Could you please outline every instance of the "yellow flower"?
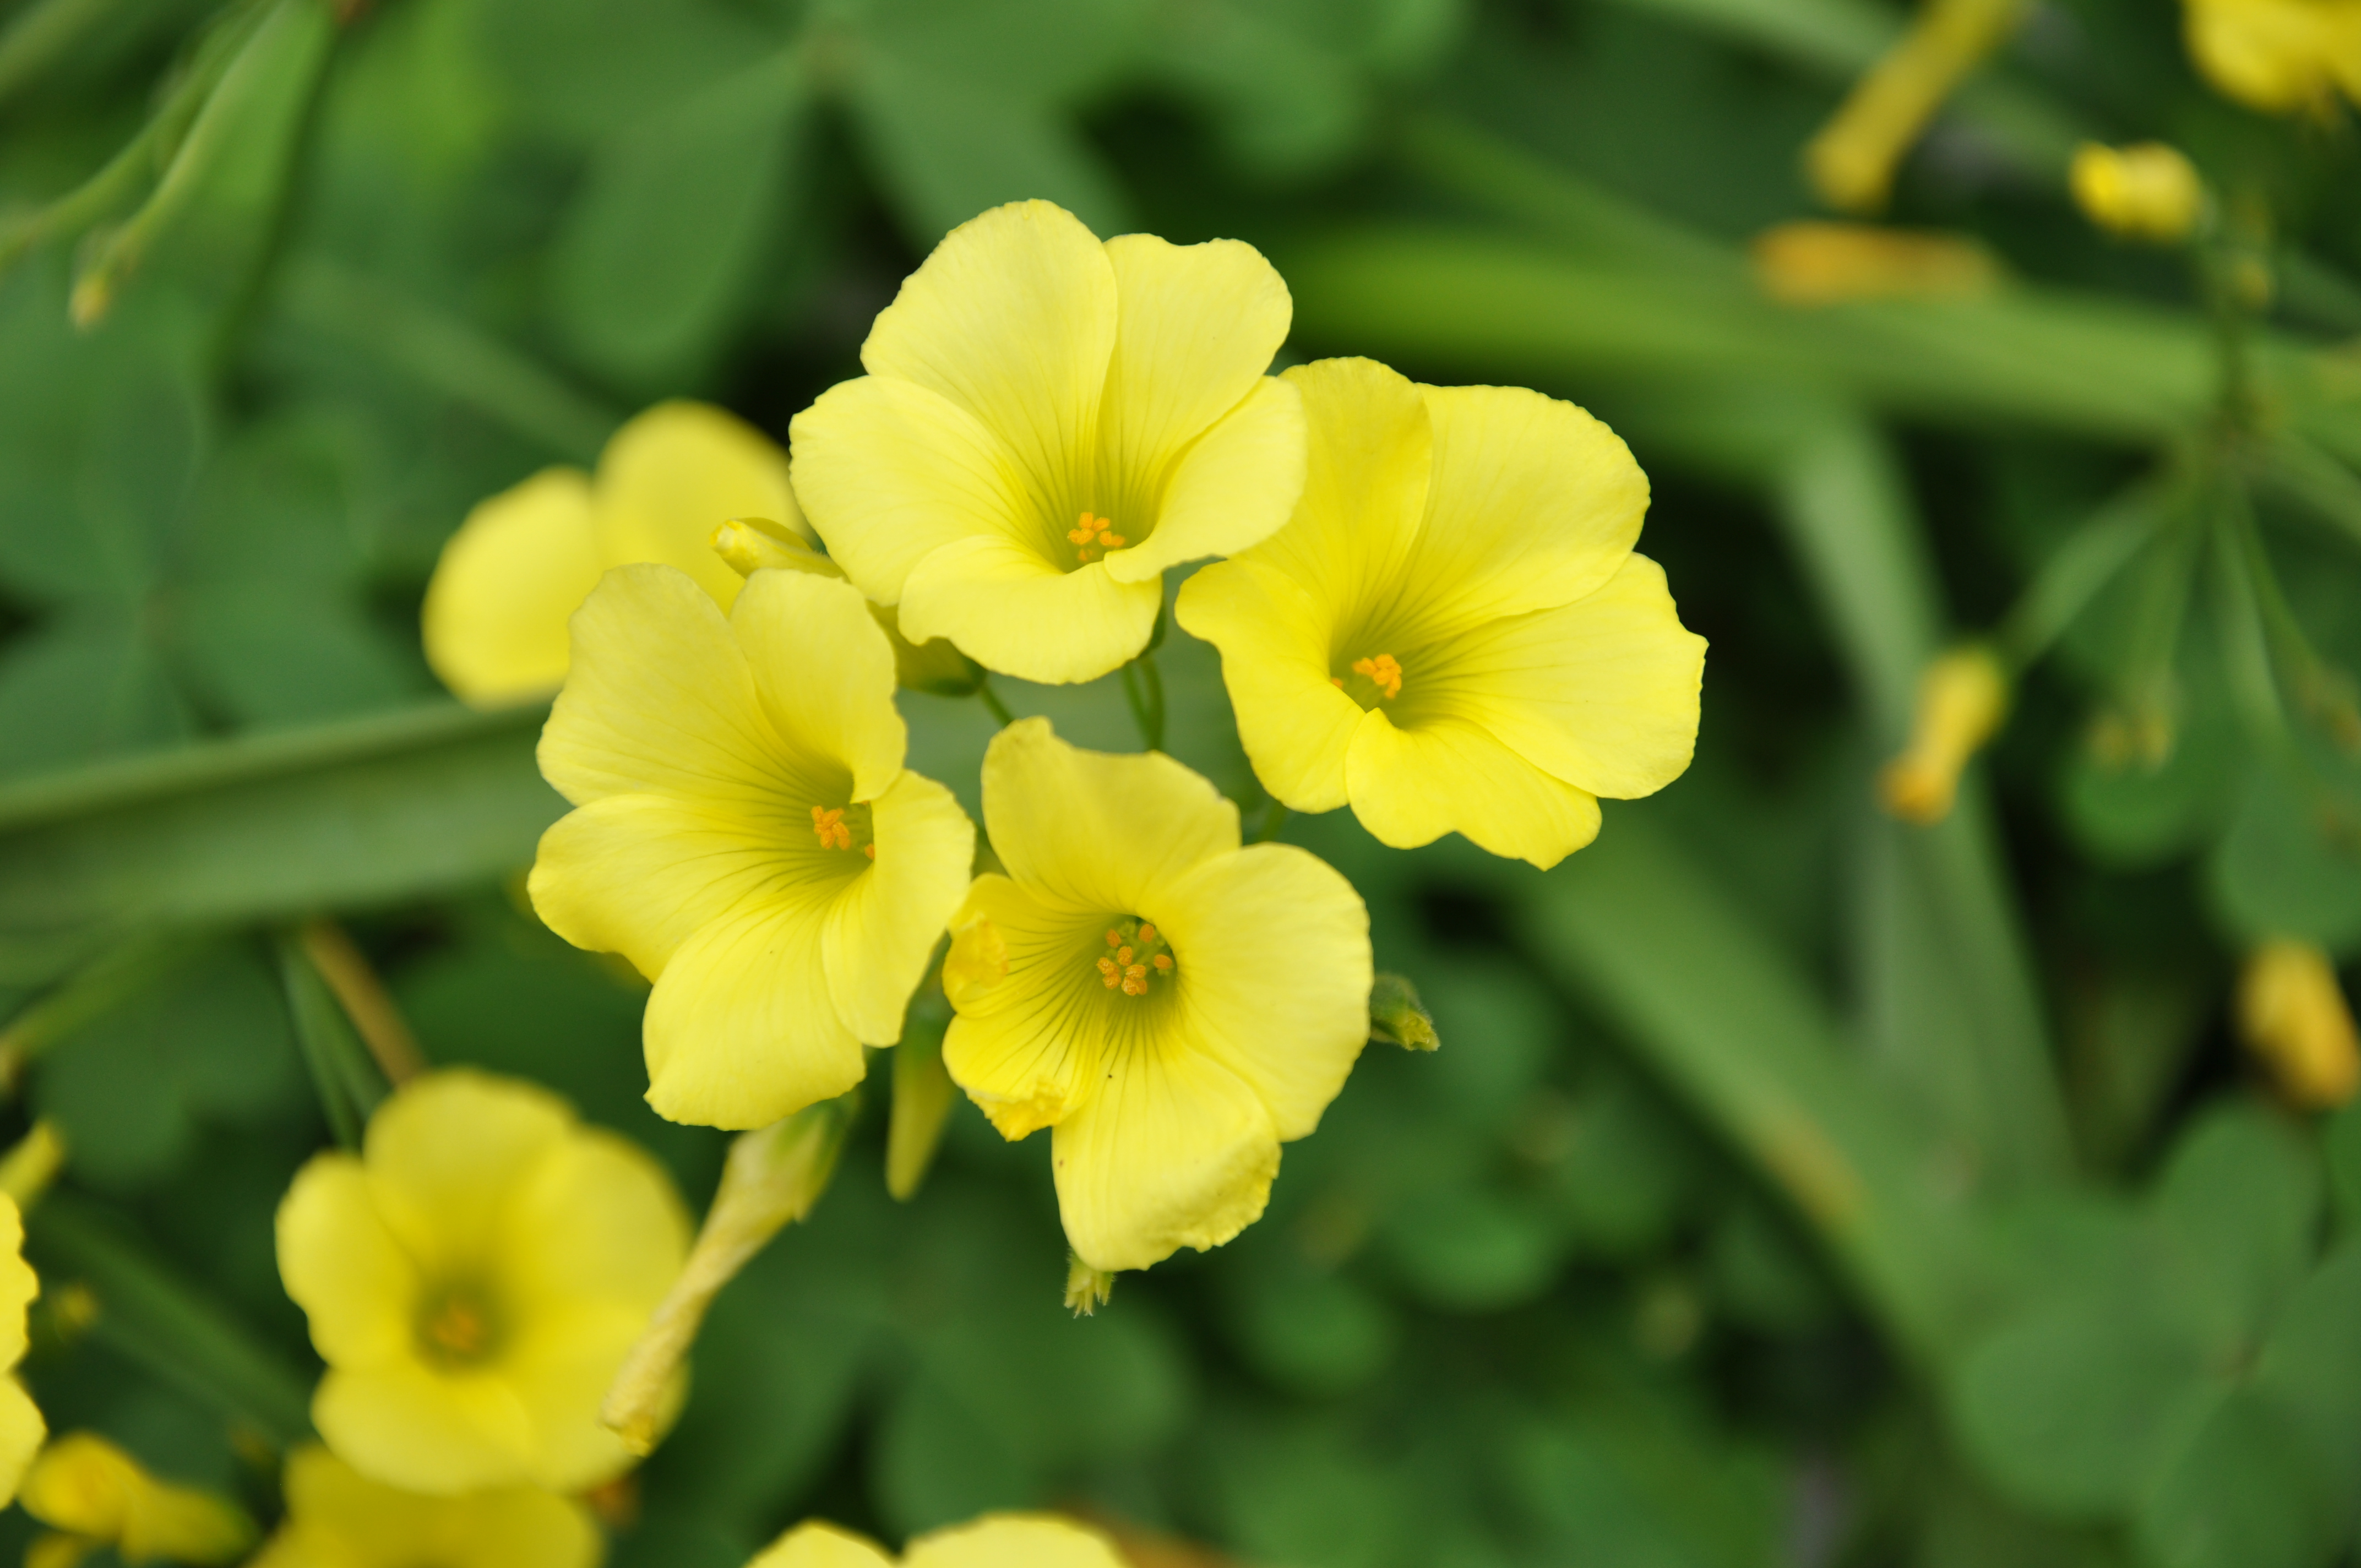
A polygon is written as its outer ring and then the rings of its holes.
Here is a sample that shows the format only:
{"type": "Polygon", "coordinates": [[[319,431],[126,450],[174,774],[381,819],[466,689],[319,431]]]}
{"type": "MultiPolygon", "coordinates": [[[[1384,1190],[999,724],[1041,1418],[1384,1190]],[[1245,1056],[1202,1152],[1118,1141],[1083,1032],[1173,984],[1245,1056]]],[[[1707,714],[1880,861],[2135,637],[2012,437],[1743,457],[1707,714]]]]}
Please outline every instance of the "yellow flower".
{"type": "Polygon", "coordinates": [[[2237,1014],[2242,1035],[2290,1100],[2308,1109],[2330,1109],[2345,1104],[2361,1086],[2361,1038],[2328,955],[2312,944],[2281,939],[2264,943],[2249,956],[2239,978],[2237,1014]]]}
{"type": "Polygon", "coordinates": [[[2361,103],[2361,0],[2185,0],[2183,20],[2188,49],[2203,74],[2219,92],[2251,107],[2268,113],[2327,112],[2338,92],[2361,103]]]}
{"type": "Polygon", "coordinates": [[[1079,1259],[1105,1271],[1146,1267],[1184,1245],[1205,1249],[1227,1241],[1261,1214],[1283,1142],[1310,1135],[1367,1039],[1371,961],[1366,907],[1342,875],[1301,849],[1269,843],[1241,849],[1237,811],[1203,779],[1163,754],[1112,755],[1077,750],[1036,718],[1005,728],[987,750],[982,778],[987,834],[1007,873],[979,876],[958,916],[943,978],[956,1014],[943,1046],[948,1070],[1008,1139],[1051,1125],[1053,1168],[1066,1234],[1079,1259]]]}
{"type": "Polygon", "coordinates": [[[575,619],[577,662],[544,732],[539,754],[545,777],[577,807],[545,834],[528,885],[536,909],[556,933],[586,949],[620,952],[654,982],[643,1024],[652,1105],[671,1119],[736,1128],[761,1126],[852,1088],[865,1074],[863,1044],[892,1045],[937,940],[967,887],[974,830],[947,789],[902,768],[907,731],[895,706],[895,659],[862,596],[845,582],[792,570],[756,571],[728,617],[687,578],[665,567],[642,565],[612,572],[575,619]]]}
{"type": "Polygon", "coordinates": [[[2170,245],[2187,236],[2194,228],[2203,208],[2204,192],[2197,172],[2182,154],[2166,144],[2149,142],[2117,148],[2089,142],[2078,148],[2070,169],[2070,188],[2078,206],[2093,224],[2124,237],[2170,245]]]}
{"type": "Polygon", "coordinates": [[[662,1168],[621,1136],[581,1124],[560,1099],[532,1084],[456,1069],[413,1078],[372,1115],[362,1156],[321,1154],[301,1170],[278,1212],[278,1259],[288,1293],[309,1316],[312,1340],[329,1367],[313,1398],[313,1422],[336,1454],[372,1479],[413,1491],[445,1495],[525,1484],[567,1490],[593,1486],[624,1470],[632,1456],[597,1414],[610,1381],[684,1261],[688,1219],[662,1168]]]}
{"type": "Polygon", "coordinates": [[[775,521],[807,537],[791,489],[785,455],[765,436],[722,410],[691,401],[659,403],[624,424],[610,437],[593,478],[572,467],[553,467],[478,505],[445,545],[424,598],[423,630],[427,660],[452,691],[473,705],[491,706],[552,692],[565,677],[568,663],[567,619],[609,567],[642,562],[665,563],[685,571],[726,609],[739,592],[740,578],[710,548],[716,528],[731,517],[750,515],[775,521]]]}
{"type": "Polygon", "coordinates": [[[71,1433],[44,1448],[24,1481],[18,1501],[29,1515],[61,1533],[38,1542],[27,1558],[63,1568],[108,1545],[128,1564],[159,1561],[206,1564],[225,1563],[243,1554],[254,1541],[253,1522],[233,1503],[209,1492],[158,1481],[119,1447],[95,1433],[71,1433]]]}
{"type": "MultiPolygon", "coordinates": [[[[1112,1542],[1100,1533],[1055,1515],[990,1515],[968,1524],[936,1531],[910,1541],[899,1568],[1126,1568],[1112,1542]]],[[[819,1521],[809,1521],[787,1532],[750,1563],[747,1568],[895,1568],[895,1559],[866,1539],[819,1521]]]]}
{"type": "Polygon", "coordinates": [[[899,605],[902,630],[916,643],[941,636],[989,668],[1038,682],[1078,682],[1106,674],[1143,650],[1160,605],[1160,573],[1184,561],[1246,549],[1282,524],[1302,483],[1303,422],[1293,389],[1262,374],[1290,329],[1292,304],[1282,281],[1257,251],[1231,240],[1180,247],[1144,234],[1101,242],[1066,211],[1038,200],[997,208],[951,232],[877,319],[862,354],[868,375],[828,391],[792,423],[795,488],[834,558],[872,599],[899,605]]]}
{"type": "Polygon", "coordinates": [[[2012,31],[2025,10],[2023,0],[1926,0],[1908,31],[1859,80],[1835,115],[1805,148],[1805,170],[1816,191],[1831,205],[1846,211],[1873,210],[1885,204],[1895,168],[1957,84],[2012,31]]]}
{"type": "Polygon", "coordinates": [[[1219,647],[1243,741],[1263,786],[1292,809],[1321,812],[1349,803],[1367,830],[1389,845],[1414,848],[1455,829],[1490,852],[1550,866],[1596,836],[1599,796],[1643,796],[1680,775],[1693,752],[1705,642],[1681,627],[1659,566],[1631,552],[1648,500],[1647,481],[1620,441],[1580,409],[1521,389],[1420,387],[1370,360],[1328,360],[1287,372],[1303,392],[1311,434],[1310,479],[1288,528],[1244,557],[1204,569],[1182,587],[1180,623],[1219,647]]]}
{"type": "Polygon", "coordinates": [[[1958,299],[1987,296],[1998,289],[2003,273],[1989,251],[1972,238],[1941,233],[1900,230],[1870,224],[1799,221],[1778,225],[1756,236],[1748,247],[1755,275],[1766,293],[1784,303],[1809,306],[1879,298],[1958,299]]]}
{"type": "Polygon", "coordinates": [[[16,1198],[0,1192],[0,1506],[16,1495],[21,1481],[47,1435],[47,1424],[15,1372],[27,1350],[27,1316],[29,1304],[40,1293],[37,1276],[23,1257],[23,1219],[16,1198]]]}
{"type": "Polygon", "coordinates": [[[1878,777],[1879,798],[1891,816],[1927,827],[1943,821],[1954,806],[1959,781],[1967,763],[2001,727],[2009,707],[2008,677],[1989,649],[1971,646],[1950,651],[1933,661],[1921,675],[1912,736],[1905,750],[1885,766],[1878,777]]]}
{"type": "Polygon", "coordinates": [[[318,1445],[306,1445],[290,1453],[283,1476],[288,1518],[248,1568],[594,1568],[605,1554],[602,1538],[583,1507],[568,1499],[530,1487],[509,1487],[454,1498],[421,1496],[372,1482],[318,1445]]]}

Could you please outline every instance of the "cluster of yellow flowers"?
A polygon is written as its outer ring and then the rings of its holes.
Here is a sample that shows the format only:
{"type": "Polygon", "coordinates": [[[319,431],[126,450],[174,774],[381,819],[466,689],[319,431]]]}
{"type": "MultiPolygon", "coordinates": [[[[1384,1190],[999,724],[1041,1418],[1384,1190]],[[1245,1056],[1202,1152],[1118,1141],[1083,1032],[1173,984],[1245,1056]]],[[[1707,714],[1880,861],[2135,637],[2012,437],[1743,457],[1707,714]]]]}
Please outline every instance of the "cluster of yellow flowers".
{"type": "Polygon", "coordinates": [[[892,1045],[948,930],[946,1068],[1008,1138],[1049,1128],[1067,1238],[1083,1266],[1103,1275],[1226,1241],[1261,1212],[1283,1142],[1312,1133],[1367,1039],[1372,962],[1365,907],[1345,879],[1300,848],[1243,841],[1237,808],[1170,757],[1080,751],[1035,718],[1005,727],[983,762],[984,874],[972,826],[948,788],[906,769],[896,653],[946,644],[983,671],[1059,684],[1105,676],[1148,650],[1165,609],[1166,569],[1224,556],[1183,585],[1175,619],[1217,648],[1249,760],[1271,798],[1296,811],[1350,806],[1378,839],[1410,848],[1451,832],[1545,869],[1597,834],[1599,797],[1648,795],[1686,768],[1697,729],[1704,642],[1681,626],[1660,568],[1633,552],[1649,490],[1624,444],[1577,407],[1518,389],[1422,387],[1368,360],[1332,360],[1268,375],[1293,309],[1278,272],[1243,243],[1096,237],[1063,209],[1038,201],[994,209],[950,235],[879,316],[862,353],[866,375],[828,391],[792,422],[790,463],[729,415],[674,403],[619,433],[594,479],[555,470],[483,505],[449,547],[426,607],[429,654],[464,696],[493,702],[565,680],[540,748],[544,775],[577,808],[546,834],[528,885],[541,917],[577,946],[622,954],[653,982],[644,1022],[651,1103],[675,1120],[755,1129],[849,1091],[864,1078],[866,1047],[892,1045]],[[552,607],[579,598],[566,649],[552,607]]]}

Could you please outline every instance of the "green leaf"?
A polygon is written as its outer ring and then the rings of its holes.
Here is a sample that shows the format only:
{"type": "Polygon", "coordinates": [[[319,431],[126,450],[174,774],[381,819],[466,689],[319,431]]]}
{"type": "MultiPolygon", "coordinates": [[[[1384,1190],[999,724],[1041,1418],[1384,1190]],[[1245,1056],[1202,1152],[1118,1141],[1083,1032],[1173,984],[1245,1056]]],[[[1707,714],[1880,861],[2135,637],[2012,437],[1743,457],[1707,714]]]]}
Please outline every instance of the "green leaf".
{"type": "Polygon", "coordinates": [[[1279,1387],[1314,1397],[1334,1396],[1367,1385],[1393,1360],[1402,1338],[1401,1322],[1388,1302],[1347,1276],[1309,1265],[1293,1248],[1271,1247],[1222,1274],[1224,1324],[1251,1365],[1279,1387]]]}
{"type": "Polygon", "coordinates": [[[2239,741],[2234,721],[2222,703],[2195,705],[2170,753],[2155,768],[2133,759],[2114,762],[2101,759],[2088,744],[2069,749],[2059,791],[2061,813],[2079,843],[2103,863],[2127,867],[2153,866],[2169,861],[2212,842],[2226,820],[2238,793],[2239,741]]]}
{"type": "Polygon", "coordinates": [[[2174,1289],[2184,1298],[2183,1310],[2202,1314],[2220,1344],[2253,1344],[2279,1304],[2311,1266],[2323,1195],[2319,1162],[2305,1139],[2280,1117],[2253,1103],[2230,1103],[2207,1113],[2183,1134],[2159,1179],[2153,1200],[2155,1219],[2187,1263],[2174,1289]]]}
{"type": "Polygon", "coordinates": [[[2356,1497],[2356,1477],[2361,1477],[2361,1338],[2354,1331],[2361,1318],[2361,1246],[2349,1242],[2335,1252],[2301,1285],[2280,1314],[2256,1365],[2253,1388],[2307,1443],[2312,1475],[2323,1495],[2339,1500],[2348,1518],[2361,1498],[2356,1497]]]}
{"type": "Polygon", "coordinates": [[[2233,1392],[2155,1483],[2139,1513],[2136,1530],[2142,1561],[2152,1568],[2317,1568],[2334,1556],[2338,1511],[2313,1481],[2300,1438],[2269,1406],[2248,1391],[2233,1392]]]}
{"type": "Polygon", "coordinates": [[[1548,1288],[1565,1254],[1564,1241],[1543,1207],[1532,1199],[1490,1187],[1424,1180],[1404,1193],[1379,1233],[1385,1252],[1410,1294],[1425,1304],[1454,1311],[1492,1311],[1533,1299],[1548,1288]]]}
{"type": "Polygon", "coordinates": [[[273,977],[246,945],[228,942],[205,954],[205,960],[69,1038],[39,1066],[31,1095],[38,1111],[60,1124],[76,1178],[109,1190],[151,1184],[191,1150],[201,1122],[247,1126],[302,1103],[303,1090],[283,1003],[273,977]]]}
{"type": "Polygon", "coordinates": [[[1580,1097],[1568,1110],[1564,1133],[1565,1154],[1553,1168],[1553,1193],[1583,1245],[1612,1257],[1633,1257],[1661,1245],[1686,1216],[1701,1185],[1705,1159],[1695,1137],[1656,1092],[1618,1071],[1580,1097]]]}
{"type": "Polygon", "coordinates": [[[0,730],[12,740],[0,760],[0,777],[76,764],[180,739],[193,729],[193,722],[148,638],[138,606],[120,601],[85,601],[0,652],[0,730]]]}
{"type": "Polygon", "coordinates": [[[562,801],[540,780],[532,757],[542,709],[477,714],[445,704],[384,717],[207,745],[31,780],[0,792],[0,971],[38,978],[110,933],[157,924],[230,924],[290,916],[323,908],[383,904],[488,881],[530,863],[539,834],[561,813],[562,801]]]}
{"type": "Polygon", "coordinates": [[[810,110],[807,69],[799,53],[774,54],[652,116],[620,125],[597,151],[552,254],[558,319],[568,338],[595,364],[615,374],[642,380],[665,378],[710,356],[752,278],[800,170],[810,110]]]}
{"type": "Polygon", "coordinates": [[[2227,832],[2207,864],[2207,886],[2224,926],[2247,944],[2279,936],[2309,940],[2344,954],[2361,947],[2361,813],[2352,794],[2337,791],[2289,758],[2274,758],[2251,770],[2227,832]]]}
{"type": "Polygon", "coordinates": [[[881,51],[871,55],[849,88],[850,104],[904,235],[920,250],[929,249],[947,231],[996,204],[1041,197],[1066,208],[1103,236],[1131,228],[1130,205],[1112,171],[1058,108],[1005,93],[997,84],[881,51]]]}

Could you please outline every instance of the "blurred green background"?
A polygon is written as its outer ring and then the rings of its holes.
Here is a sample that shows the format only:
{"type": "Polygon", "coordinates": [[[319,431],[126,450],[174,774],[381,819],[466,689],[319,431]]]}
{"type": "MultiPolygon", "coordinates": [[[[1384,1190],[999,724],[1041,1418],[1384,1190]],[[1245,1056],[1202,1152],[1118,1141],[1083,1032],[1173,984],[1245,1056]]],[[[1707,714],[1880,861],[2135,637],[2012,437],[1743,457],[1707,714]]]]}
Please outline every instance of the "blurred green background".
{"type": "MultiPolygon", "coordinates": [[[[1367,353],[1428,381],[1525,383],[1588,406],[1627,437],[1655,488],[1643,542],[1711,650],[1696,765],[1547,876],[1449,843],[1387,852],[1341,814],[1289,825],[1368,898],[1380,964],[1418,982],[1444,1041],[1431,1058],[1375,1045],[1315,1137],[1289,1148],[1268,1217],[1227,1247],[1124,1278],[1109,1310],[1070,1319],[1047,1158],[961,1106],[926,1190],[896,1206],[882,1183],[884,1074],[835,1189],[720,1299],[681,1427],[644,1470],[612,1560],[633,1568],[733,1568],[783,1526],[815,1512],[892,1538],[998,1507],[1084,1508],[1276,1568],[1769,1568],[1775,1564],[2312,1568],[2353,1559],[2361,1501],[2361,1119],[2289,1108],[2231,1027],[2237,967],[2268,937],[2361,954],[2361,760],[2340,725],[2361,640],[2361,155],[2349,113],[2267,120],[2207,91],[2165,0],[2042,0],[1905,162],[1887,223],[1974,236],[2003,279],[1975,297],[1774,303],[1746,258],[1752,236],[1816,212],[1797,152],[1908,16],[1880,0],[8,0],[0,14],[0,1003],[11,1131],[52,1117],[71,1157],[29,1223],[48,1295],[26,1374],[56,1431],[94,1426],[170,1476],[228,1487],[271,1516],[270,1446],[299,1434],[315,1363],[272,1265],[270,1215],[295,1167],[329,1136],[289,999],[292,923],[334,914],[368,951],[431,1058],[533,1076],[660,1153],[701,1203],[725,1141],[644,1109],[637,982],[558,942],[521,908],[515,878],[559,805],[531,765],[539,710],[469,715],[438,693],[415,630],[435,553],[472,503],[557,461],[588,466],[619,421],[665,395],[710,399],[773,433],[856,364],[870,319],[946,228],[1002,200],[1051,197],[1098,229],[1256,243],[1295,293],[1290,359],[1367,353]],[[2066,159],[2081,139],[2169,138],[2192,155],[2277,289],[2255,320],[2208,314],[2181,255],[2109,241],[2066,200],[2066,159]],[[1947,822],[1912,828],[1879,814],[1871,780],[1907,733],[1920,667],[1956,636],[1993,629],[2050,650],[1947,822]],[[2222,331],[2255,366],[2252,400],[2223,399],[2222,331]],[[2133,758],[2107,737],[2146,722],[2170,741],[2133,758]],[[73,1280],[98,1301],[93,1323],[50,1309],[73,1280]]],[[[1163,651],[1173,752],[1259,810],[1208,649],[1176,633],[1163,651]]],[[[976,703],[905,694],[916,767],[972,796],[990,719],[976,703]]],[[[1113,679],[1003,694],[1083,744],[1137,745],[1113,679]]]]}

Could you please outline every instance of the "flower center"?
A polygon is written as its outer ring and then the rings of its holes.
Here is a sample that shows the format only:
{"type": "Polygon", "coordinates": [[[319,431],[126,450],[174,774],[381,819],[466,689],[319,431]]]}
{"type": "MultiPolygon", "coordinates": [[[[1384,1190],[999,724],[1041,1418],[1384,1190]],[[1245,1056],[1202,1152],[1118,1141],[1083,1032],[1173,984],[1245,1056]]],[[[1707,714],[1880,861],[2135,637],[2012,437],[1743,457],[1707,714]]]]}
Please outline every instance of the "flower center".
{"type": "Polygon", "coordinates": [[[470,1286],[454,1286],[427,1297],[416,1317],[415,1331],[420,1350],[427,1361],[447,1367],[457,1368],[480,1365],[495,1349],[500,1336],[497,1320],[484,1291],[470,1286]]]}
{"type": "Polygon", "coordinates": [[[873,828],[870,807],[863,803],[852,803],[841,807],[829,807],[815,804],[810,809],[814,832],[822,850],[849,851],[858,848],[865,858],[873,861],[876,853],[873,839],[873,828]]]}
{"type": "Polygon", "coordinates": [[[1367,711],[1380,701],[1390,701],[1400,696],[1403,682],[1403,669],[1393,654],[1381,652],[1357,659],[1351,663],[1347,674],[1331,676],[1332,684],[1341,688],[1367,711]]]}
{"type": "Polygon", "coordinates": [[[1077,525],[1066,533],[1067,541],[1074,546],[1078,564],[1086,565],[1102,557],[1106,551],[1123,548],[1128,543],[1125,535],[1115,532],[1113,519],[1098,517],[1086,510],[1080,514],[1077,525]]]}
{"type": "Polygon", "coordinates": [[[1155,981],[1169,981],[1176,974],[1176,959],[1158,927],[1148,922],[1127,916],[1107,929],[1104,935],[1106,951],[1096,959],[1095,967],[1104,987],[1133,998],[1148,996],[1155,981]]]}

